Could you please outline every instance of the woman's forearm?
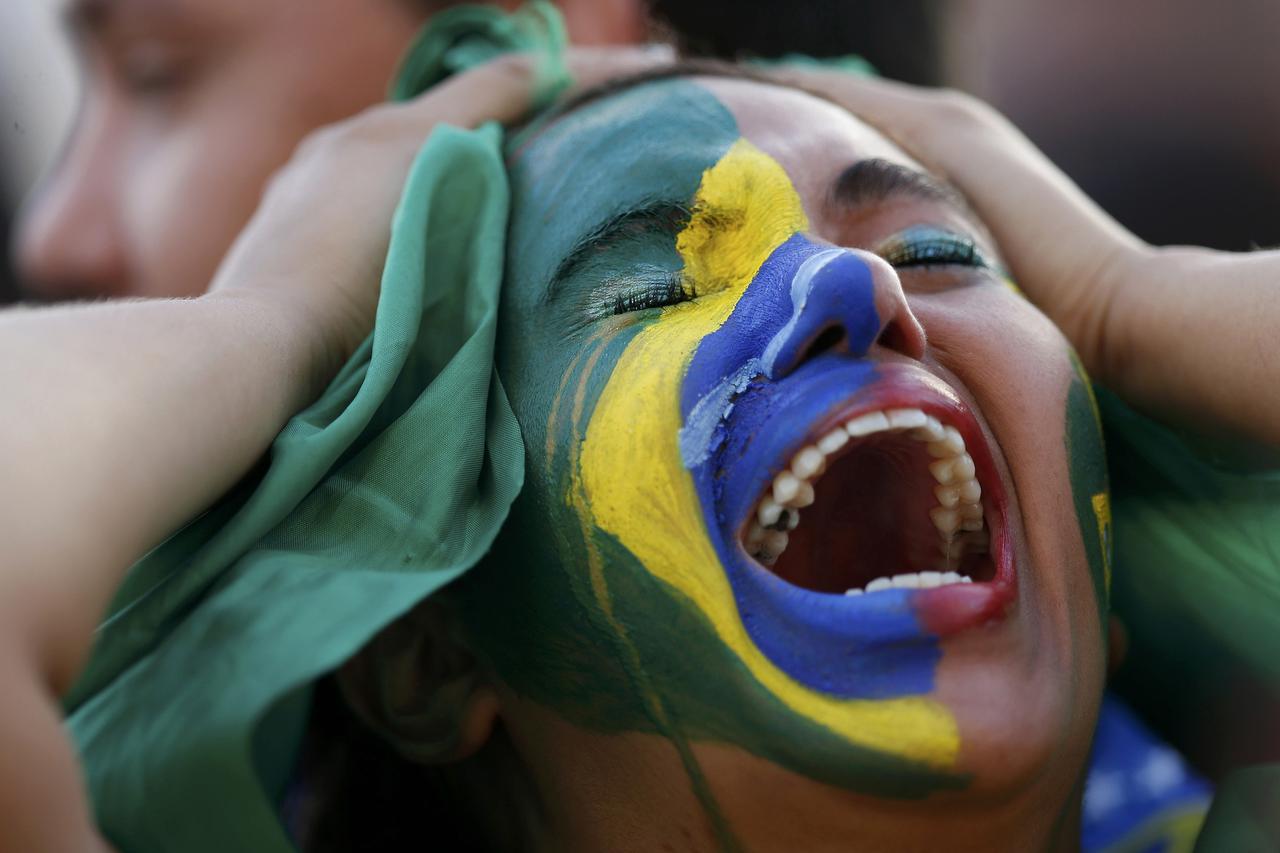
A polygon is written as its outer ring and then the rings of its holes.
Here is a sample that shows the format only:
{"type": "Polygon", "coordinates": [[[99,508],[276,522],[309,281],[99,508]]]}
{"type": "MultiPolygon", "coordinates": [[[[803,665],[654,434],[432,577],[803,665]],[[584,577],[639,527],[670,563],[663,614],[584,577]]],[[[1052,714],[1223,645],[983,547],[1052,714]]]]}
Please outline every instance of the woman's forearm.
{"type": "Polygon", "coordinates": [[[316,389],[318,350],[285,308],[246,292],[187,300],[154,300],[3,312],[0,316],[0,394],[7,414],[1,419],[0,530],[0,642],[26,646],[51,689],[66,689],[90,647],[92,632],[127,567],[161,538],[212,502],[254,463],[286,420],[316,389]]]}
{"type": "Polygon", "coordinates": [[[1177,247],[1147,250],[1129,262],[1134,269],[1115,290],[1105,339],[1109,347],[1102,357],[1107,371],[1101,378],[1138,407],[1208,431],[1223,432],[1273,446],[1280,446],[1280,350],[1276,343],[1280,322],[1280,252],[1228,253],[1204,249],[1177,247]]]}

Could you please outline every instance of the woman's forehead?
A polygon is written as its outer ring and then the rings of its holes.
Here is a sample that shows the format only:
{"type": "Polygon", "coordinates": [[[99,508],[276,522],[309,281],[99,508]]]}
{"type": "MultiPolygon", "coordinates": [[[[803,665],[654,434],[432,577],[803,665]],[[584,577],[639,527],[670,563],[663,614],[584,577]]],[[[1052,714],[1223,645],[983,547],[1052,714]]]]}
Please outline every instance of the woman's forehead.
{"type": "Polygon", "coordinates": [[[778,162],[811,215],[819,216],[841,172],[859,160],[880,159],[915,167],[914,163],[877,131],[832,103],[792,88],[739,78],[698,76],[646,81],[589,101],[556,117],[524,140],[509,159],[513,190],[513,217],[509,248],[520,269],[515,277],[527,285],[550,281],[559,263],[582,238],[629,211],[657,204],[681,205],[691,202],[705,173],[743,138],[778,162]]]}
{"type": "Polygon", "coordinates": [[[508,161],[512,182],[512,220],[508,249],[521,283],[534,284],[548,282],[559,264],[579,240],[625,212],[657,203],[688,204],[694,197],[704,172],[715,164],[740,136],[733,115],[710,91],[684,78],[642,84],[591,102],[562,115],[530,137],[508,161]]]}
{"type": "Polygon", "coordinates": [[[921,166],[875,128],[835,103],[796,88],[731,77],[699,77],[694,82],[711,92],[732,115],[741,135],[779,162],[787,172],[802,197],[811,198],[826,191],[836,174],[859,160],[882,159],[925,172],[921,166]]]}
{"type": "Polygon", "coordinates": [[[796,88],[745,77],[700,74],[643,81],[589,101],[558,116],[521,145],[510,162],[527,167],[531,155],[539,166],[563,166],[567,160],[581,160],[585,154],[615,153],[605,161],[637,153],[663,160],[687,152],[717,157],[741,136],[779,160],[795,180],[837,161],[840,168],[859,159],[882,158],[920,169],[918,164],[875,129],[836,104],[796,88]],[[616,148],[592,143],[604,139],[614,141],[622,135],[628,143],[616,148]]]}

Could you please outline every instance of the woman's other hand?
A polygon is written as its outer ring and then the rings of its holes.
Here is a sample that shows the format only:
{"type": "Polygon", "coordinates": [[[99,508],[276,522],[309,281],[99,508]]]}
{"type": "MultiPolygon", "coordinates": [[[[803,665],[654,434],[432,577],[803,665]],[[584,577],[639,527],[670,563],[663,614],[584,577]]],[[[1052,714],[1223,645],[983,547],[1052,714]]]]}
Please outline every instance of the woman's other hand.
{"type": "Polygon", "coordinates": [[[831,98],[886,132],[922,163],[952,181],[990,227],[1017,284],[1068,336],[1089,372],[1139,408],[1194,428],[1280,446],[1280,396],[1272,391],[1280,380],[1280,361],[1273,340],[1280,323],[1280,252],[1238,254],[1188,247],[1153,248],[1129,232],[1098,207],[997,111],[973,97],[950,90],[933,90],[833,71],[781,70],[779,78],[831,98]]]}

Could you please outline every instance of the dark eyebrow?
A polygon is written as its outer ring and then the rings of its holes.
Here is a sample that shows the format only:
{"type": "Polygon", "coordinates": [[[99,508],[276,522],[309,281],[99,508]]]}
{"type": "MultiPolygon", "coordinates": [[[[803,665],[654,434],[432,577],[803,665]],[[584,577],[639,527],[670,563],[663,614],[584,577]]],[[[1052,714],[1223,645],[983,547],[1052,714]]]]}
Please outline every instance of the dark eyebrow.
{"type": "Polygon", "coordinates": [[[968,207],[960,193],[942,181],[924,173],[885,159],[872,158],[857,162],[844,169],[831,188],[830,199],[834,205],[844,208],[856,208],[902,196],[946,204],[968,213],[968,207]]]}
{"type": "Polygon", "coordinates": [[[612,217],[577,242],[557,267],[544,293],[546,301],[554,299],[559,285],[585,263],[592,255],[628,238],[653,233],[674,235],[689,220],[690,210],[687,204],[667,201],[657,201],[624,211],[612,217]]]}

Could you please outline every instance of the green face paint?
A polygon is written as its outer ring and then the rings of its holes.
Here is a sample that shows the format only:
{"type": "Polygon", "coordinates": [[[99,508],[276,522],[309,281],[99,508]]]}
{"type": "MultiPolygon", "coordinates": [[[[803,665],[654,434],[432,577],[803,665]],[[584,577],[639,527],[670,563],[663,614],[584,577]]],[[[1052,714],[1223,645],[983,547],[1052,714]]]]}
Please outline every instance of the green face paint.
{"type": "Polygon", "coordinates": [[[1103,634],[1105,641],[1111,577],[1111,512],[1105,450],[1100,417],[1090,382],[1077,356],[1072,351],[1071,356],[1076,375],[1068,391],[1066,406],[1066,442],[1073,500],[1093,583],[1103,634]]]}
{"type": "MultiPolygon", "coordinates": [[[[513,687],[585,727],[608,732],[653,732],[675,743],[697,788],[698,772],[689,741],[730,743],[814,779],[870,793],[911,798],[963,784],[939,755],[954,755],[954,724],[928,700],[915,698],[837,702],[783,678],[741,646],[728,642],[723,623],[713,622],[709,602],[662,578],[616,535],[600,528],[586,481],[607,480],[608,452],[582,459],[604,395],[623,363],[634,358],[640,336],[672,324],[701,322],[690,310],[612,316],[618,294],[670,286],[686,265],[676,241],[710,169],[725,160],[741,136],[731,114],[709,92],[685,80],[644,85],[559,118],[512,157],[513,213],[500,333],[499,367],[529,448],[527,484],[489,562],[460,585],[458,593],[479,649],[513,687]],[[901,747],[877,739],[878,732],[925,732],[901,747]],[[604,239],[590,252],[574,252],[583,239],[603,232],[604,239]]],[[[660,499],[635,509],[658,536],[675,530],[706,543],[703,521],[674,502],[660,499]]],[[[689,478],[677,454],[653,457],[667,482],[689,478]]],[[[694,567],[711,581],[724,576],[715,561],[694,567]]],[[[722,614],[733,599],[712,601],[722,614]]],[[[675,382],[662,393],[679,394],[675,382]]],[[[642,406],[636,422],[650,416],[642,406]]]]}

